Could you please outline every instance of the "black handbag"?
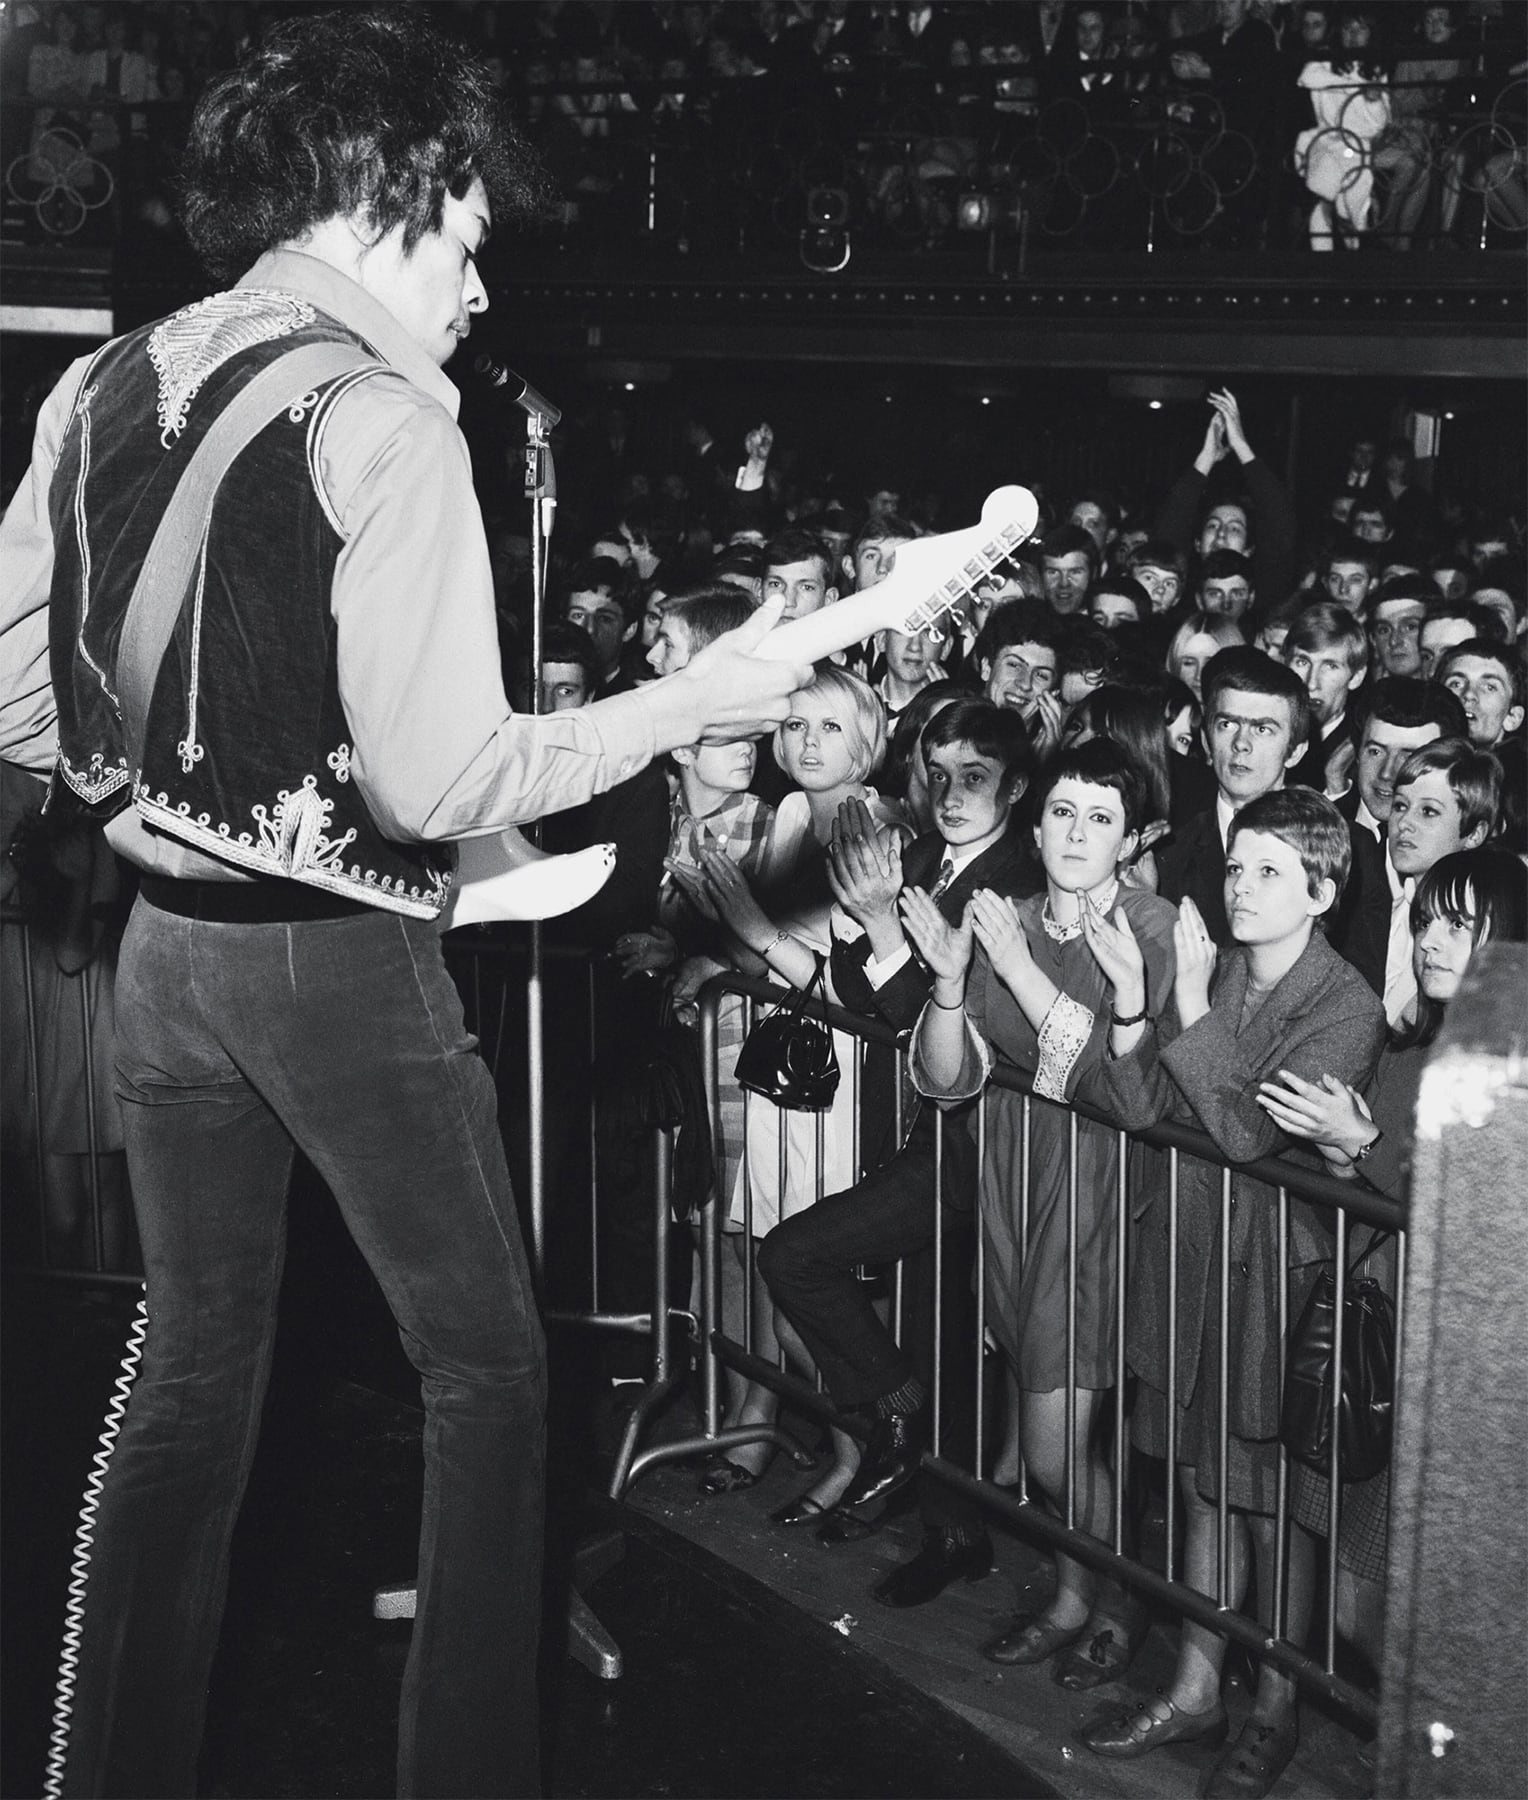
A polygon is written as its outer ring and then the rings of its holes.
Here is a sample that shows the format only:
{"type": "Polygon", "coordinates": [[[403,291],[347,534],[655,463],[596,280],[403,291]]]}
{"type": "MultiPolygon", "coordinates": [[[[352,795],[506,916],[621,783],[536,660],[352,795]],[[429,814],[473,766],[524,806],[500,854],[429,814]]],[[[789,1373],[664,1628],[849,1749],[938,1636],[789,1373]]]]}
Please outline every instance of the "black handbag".
{"type": "MultiPolygon", "coordinates": [[[[1395,1308],[1380,1282],[1357,1272],[1390,1233],[1380,1233],[1353,1263],[1344,1286],[1341,1388],[1338,1409],[1339,1472],[1343,1482],[1362,1482],[1380,1473],[1389,1463],[1393,1418],[1395,1349],[1395,1308]]],[[[1280,1439],[1291,1455],[1325,1473],[1329,1469],[1334,1407],[1333,1357],[1336,1311],[1335,1269],[1330,1264],[1322,1269],[1290,1337],[1280,1420],[1280,1439]]]]}
{"type": "Polygon", "coordinates": [[[773,1011],[753,1026],[740,1049],[735,1068],[738,1084],[787,1110],[826,1111],[831,1105],[841,1077],[829,1028],[804,1014],[803,1007],[823,982],[823,958],[817,957],[815,978],[805,990],[792,990],[773,1011]]]}

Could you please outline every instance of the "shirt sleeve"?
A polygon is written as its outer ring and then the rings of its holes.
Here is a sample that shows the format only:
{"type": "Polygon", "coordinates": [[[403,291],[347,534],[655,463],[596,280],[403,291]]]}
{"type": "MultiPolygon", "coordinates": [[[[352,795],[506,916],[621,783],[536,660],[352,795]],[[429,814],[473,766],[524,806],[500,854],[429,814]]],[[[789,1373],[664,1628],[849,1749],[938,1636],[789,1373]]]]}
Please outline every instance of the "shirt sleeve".
{"type": "Polygon", "coordinates": [[[0,757],[38,775],[50,772],[57,754],[57,715],[50,678],[48,612],[53,570],[53,545],[49,512],[49,491],[60,442],[89,358],[76,361],[43,404],[35,434],[31,463],[0,523],[0,732],[0,757]]]}
{"type": "Polygon", "coordinates": [[[488,553],[464,438],[444,408],[400,378],[381,376],[361,382],[339,401],[324,437],[319,464],[325,494],[346,539],[335,572],[331,604],[336,625],[339,692],[352,733],[352,773],[382,831],[399,841],[446,840],[485,834],[573,806],[634,775],[656,752],[660,682],[572,711],[537,717],[512,713],[504,692],[488,553]]]}

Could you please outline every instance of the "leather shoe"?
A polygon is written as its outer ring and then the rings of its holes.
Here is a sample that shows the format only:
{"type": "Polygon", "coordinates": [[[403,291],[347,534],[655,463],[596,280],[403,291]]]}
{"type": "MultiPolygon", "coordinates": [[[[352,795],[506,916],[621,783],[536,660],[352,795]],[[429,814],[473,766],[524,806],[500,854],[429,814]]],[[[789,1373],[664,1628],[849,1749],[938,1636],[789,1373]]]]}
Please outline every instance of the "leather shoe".
{"type": "Polygon", "coordinates": [[[819,1542],[828,1547],[860,1542],[875,1534],[880,1528],[880,1521],[869,1521],[838,1506],[830,1510],[818,1525],[814,1535],[819,1542]]]}
{"type": "Polygon", "coordinates": [[[1196,1713],[1184,1713],[1169,1699],[1162,1695],[1153,1701],[1125,1708],[1082,1732],[1082,1741],[1098,1755],[1121,1760],[1132,1760],[1170,1742],[1193,1742],[1217,1747],[1225,1741],[1229,1727],[1225,1707],[1218,1701],[1209,1709],[1196,1713]]]}
{"type": "Polygon", "coordinates": [[[993,1564],[993,1546],[985,1530],[974,1542],[957,1542],[943,1532],[926,1536],[919,1552],[872,1587],[872,1596],[881,1604],[896,1607],[914,1607],[930,1601],[958,1578],[973,1583],[991,1572],[993,1564]]]}
{"type": "Polygon", "coordinates": [[[894,1414],[875,1420],[855,1478],[842,1498],[841,1506],[862,1507],[891,1496],[907,1485],[917,1474],[928,1439],[929,1410],[926,1406],[909,1415],[894,1414]]]}
{"type": "Polygon", "coordinates": [[[979,1653],[987,1660],[1006,1666],[1026,1666],[1042,1662],[1058,1651],[1076,1643],[1082,1635],[1086,1622],[1074,1627],[1063,1627],[1048,1623],[1037,1616],[1014,1620],[1007,1630],[980,1646],[979,1653]]]}
{"type": "Polygon", "coordinates": [[[1206,1800],[1263,1800],[1291,1760],[1298,1746],[1298,1716],[1292,1711],[1285,1718],[1271,1725],[1249,1717],[1234,1743],[1217,1762],[1200,1790],[1206,1800]]]}

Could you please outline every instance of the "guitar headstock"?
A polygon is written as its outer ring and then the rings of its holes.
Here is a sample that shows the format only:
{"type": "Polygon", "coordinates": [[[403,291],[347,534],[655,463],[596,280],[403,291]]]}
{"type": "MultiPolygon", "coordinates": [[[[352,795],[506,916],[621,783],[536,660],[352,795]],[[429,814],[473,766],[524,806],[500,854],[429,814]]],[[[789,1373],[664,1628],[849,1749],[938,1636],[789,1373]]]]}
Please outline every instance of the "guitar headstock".
{"type": "Polygon", "coordinates": [[[908,636],[927,627],[939,641],[938,620],[959,615],[976,590],[995,568],[1032,537],[1039,519],[1038,503],[1030,491],[1014,484],[993,490],[984,501],[980,524],[968,529],[898,545],[889,581],[895,580],[898,595],[906,594],[909,602],[899,622],[890,625],[908,636]],[[924,578],[928,585],[920,596],[915,591],[924,578]]]}

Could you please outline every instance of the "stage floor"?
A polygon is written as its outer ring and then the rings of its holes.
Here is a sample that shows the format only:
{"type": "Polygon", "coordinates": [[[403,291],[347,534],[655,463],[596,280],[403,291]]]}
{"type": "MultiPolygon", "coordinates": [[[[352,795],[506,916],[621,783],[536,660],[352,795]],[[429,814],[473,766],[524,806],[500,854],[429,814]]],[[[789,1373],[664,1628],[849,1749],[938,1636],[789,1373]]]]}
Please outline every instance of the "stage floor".
{"type": "MultiPolygon", "coordinates": [[[[869,1584],[918,1547],[917,1513],[897,1517],[866,1543],[831,1550],[769,1523],[767,1511],[810,1481],[780,1456],[754,1489],[717,1499],[699,1496],[694,1465],[659,1465],[616,1507],[593,1494],[621,1418],[587,1398],[603,1388],[585,1348],[561,1332],[553,1337],[554,1422],[590,1421],[590,1430],[553,1429],[550,1565],[566,1573],[580,1538],[617,1528],[625,1555],[587,1588],[587,1599],[624,1654],[623,1679],[603,1683],[562,1655],[550,1630],[544,1677],[547,1793],[574,1796],[1161,1796],[1189,1800],[1212,1756],[1174,1746],[1131,1765],[1102,1763],[1076,1741],[1079,1723],[1124,1692],[1149,1693],[1170,1674],[1173,1631],[1159,1622],[1124,1686],[1070,1697],[1041,1670],[999,1670],[974,1651],[1016,1608],[1042,1604],[1049,1578],[1043,1557],[1013,1536],[996,1533],[996,1572],[911,1611],[877,1606],[869,1584]]],[[[371,1620],[371,1589],[411,1576],[419,1505],[419,1418],[405,1365],[377,1311],[316,1308],[300,1283],[284,1318],[266,1424],[236,1545],[227,1626],[213,1684],[201,1792],[216,1796],[382,1796],[392,1793],[396,1702],[410,1626],[371,1620]]],[[[3,1731],[0,1795],[39,1793],[76,1505],[126,1333],[133,1296],[16,1277],[4,1292],[3,1731]]],[[[1274,1793],[1347,1800],[1368,1790],[1356,1735],[1306,1706],[1301,1753],[1274,1793]]],[[[683,1396],[660,1424],[660,1435],[694,1427],[683,1396]]],[[[1247,1706],[1240,1682],[1227,1691],[1235,1720],[1247,1706]]]]}

